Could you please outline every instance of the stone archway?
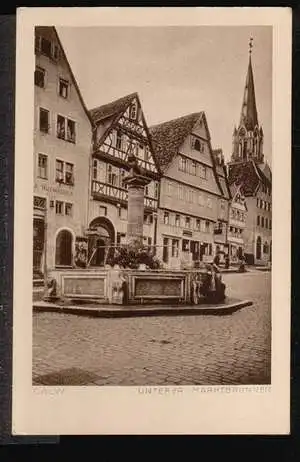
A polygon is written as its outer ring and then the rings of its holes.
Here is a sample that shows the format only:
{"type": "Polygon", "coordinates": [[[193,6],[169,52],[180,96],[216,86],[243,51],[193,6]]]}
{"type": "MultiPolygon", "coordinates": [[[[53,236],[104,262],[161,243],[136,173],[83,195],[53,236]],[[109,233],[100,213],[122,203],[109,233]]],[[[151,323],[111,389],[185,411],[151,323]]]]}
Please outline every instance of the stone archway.
{"type": "Polygon", "coordinates": [[[113,225],[109,219],[105,217],[98,217],[90,222],[88,233],[88,259],[90,266],[103,266],[108,257],[111,257],[114,251],[112,247],[115,243],[115,230],[113,225]]]}
{"type": "Polygon", "coordinates": [[[58,232],[56,239],[55,260],[55,266],[65,266],[67,267],[72,266],[73,255],[72,254],[73,237],[71,232],[67,229],[63,229],[58,232]]]}

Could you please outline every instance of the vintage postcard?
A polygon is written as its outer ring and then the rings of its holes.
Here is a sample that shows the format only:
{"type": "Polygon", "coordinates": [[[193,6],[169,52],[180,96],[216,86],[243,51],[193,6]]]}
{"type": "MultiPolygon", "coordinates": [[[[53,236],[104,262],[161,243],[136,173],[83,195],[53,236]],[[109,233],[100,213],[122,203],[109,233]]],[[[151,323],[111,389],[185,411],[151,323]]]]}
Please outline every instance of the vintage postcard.
{"type": "Polygon", "coordinates": [[[20,8],[17,17],[14,288],[13,435],[106,434],[289,434],[290,413],[290,250],[291,150],[291,10],[282,8],[20,8]]]}

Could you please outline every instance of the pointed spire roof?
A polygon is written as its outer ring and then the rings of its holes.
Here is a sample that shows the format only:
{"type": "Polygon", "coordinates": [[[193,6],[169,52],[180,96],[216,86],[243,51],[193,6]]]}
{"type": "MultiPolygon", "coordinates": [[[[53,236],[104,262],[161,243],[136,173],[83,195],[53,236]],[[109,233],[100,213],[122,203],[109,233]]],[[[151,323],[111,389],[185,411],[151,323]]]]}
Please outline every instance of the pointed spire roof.
{"type": "Polygon", "coordinates": [[[240,126],[243,125],[245,126],[247,130],[254,130],[255,126],[258,125],[258,119],[256,103],[253,73],[251,55],[252,41],[250,38],[249,51],[249,61],[244,92],[240,121],[240,126]]]}

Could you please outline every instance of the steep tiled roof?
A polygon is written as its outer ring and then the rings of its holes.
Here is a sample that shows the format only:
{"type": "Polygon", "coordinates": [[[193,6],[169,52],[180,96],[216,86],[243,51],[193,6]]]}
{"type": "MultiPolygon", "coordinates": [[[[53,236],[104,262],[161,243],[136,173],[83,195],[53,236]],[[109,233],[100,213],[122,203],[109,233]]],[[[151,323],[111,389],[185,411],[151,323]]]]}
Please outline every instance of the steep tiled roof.
{"type": "Polygon", "coordinates": [[[164,170],[170,163],[178,152],[178,150],[186,137],[191,131],[193,127],[202,114],[202,112],[194,113],[156,125],[150,127],[150,131],[152,142],[156,155],[157,160],[159,163],[161,170],[164,170]]]}
{"type": "Polygon", "coordinates": [[[228,165],[228,177],[229,185],[237,184],[235,185],[241,185],[241,192],[245,197],[254,195],[255,192],[261,180],[262,181],[270,186],[270,182],[264,173],[258,165],[252,159],[251,161],[241,162],[228,165]]]}
{"type": "Polygon", "coordinates": [[[263,164],[258,164],[258,167],[263,174],[267,179],[270,182],[272,182],[272,173],[270,167],[268,163],[261,163],[263,164]]]}
{"type": "Polygon", "coordinates": [[[259,184],[259,177],[255,168],[253,161],[246,162],[242,162],[229,165],[229,172],[228,176],[230,185],[234,184],[241,185],[241,192],[245,197],[254,195],[255,192],[259,184]]]}
{"type": "Polygon", "coordinates": [[[90,110],[91,116],[95,123],[107,118],[118,115],[125,111],[127,107],[133,99],[138,97],[137,93],[132,93],[107,104],[100,106],[90,110]]]}

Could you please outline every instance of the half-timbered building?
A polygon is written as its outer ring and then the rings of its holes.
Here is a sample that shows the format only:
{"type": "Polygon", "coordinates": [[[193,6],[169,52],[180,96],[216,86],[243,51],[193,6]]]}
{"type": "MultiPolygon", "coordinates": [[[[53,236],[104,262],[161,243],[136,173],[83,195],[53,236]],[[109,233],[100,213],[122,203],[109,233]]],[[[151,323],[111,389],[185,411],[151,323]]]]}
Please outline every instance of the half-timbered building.
{"type": "Polygon", "coordinates": [[[105,249],[111,246],[126,243],[127,219],[127,209],[128,193],[124,179],[129,170],[128,159],[128,154],[134,154],[143,175],[148,176],[151,180],[145,189],[144,206],[144,243],[150,246],[156,244],[157,238],[157,212],[159,193],[159,169],[156,162],[151,140],[139,97],[137,93],[133,93],[110,103],[96,108],[90,111],[94,125],[93,140],[93,146],[90,169],[91,173],[90,177],[89,224],[89,256],[91,265],[99,266],[103,264],[105,257],[105,249]]]}
{"type": "Polygon", "coordinates": [[[215,228],[222,222],[221,232],[226,240],[228,209],[228,193],[222,188],[220,180],[222,165],[218,175],[205,113],[200,112],[191,114],[151,127],[150,130],[156,155],[162,174],[159,201],[158,226],[159,246],[159,255],[167,267],[189,265],[196,261],[212,260],[216,250],[215,245],[215,228]]]}

